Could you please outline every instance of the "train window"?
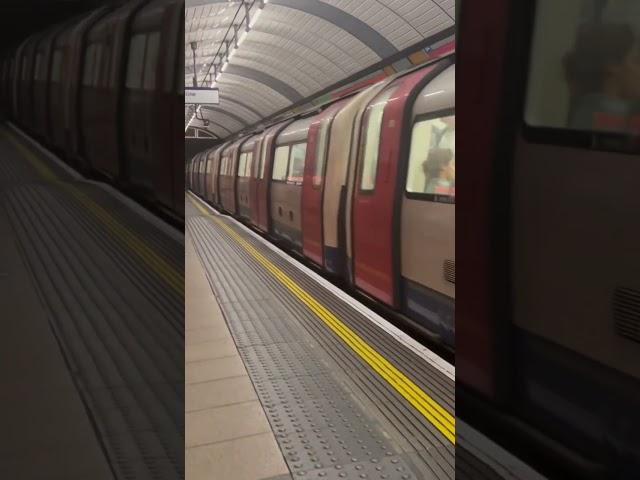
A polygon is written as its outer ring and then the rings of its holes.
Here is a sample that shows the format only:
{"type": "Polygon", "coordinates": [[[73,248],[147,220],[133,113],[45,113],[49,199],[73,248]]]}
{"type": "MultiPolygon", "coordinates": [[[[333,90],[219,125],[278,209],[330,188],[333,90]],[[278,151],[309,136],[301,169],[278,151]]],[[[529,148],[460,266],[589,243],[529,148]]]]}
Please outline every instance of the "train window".
{"type": "Polygon", "coordinates": [[[85,53],[85,57],[84,62],[82,84],[84,86],[88,86],[92,84],[93,77],[93,73],[95,61],[95,51],[96,45],[92,44],[86,48],[85,53]]]}
{"type": "Polygon", "coordinates": [[[160,32],[154,32],[148,35],[146,47],[144,73],[144,90],[151,90],[155,89],[156,79],[157,62],[160,40],[160,32]]]}
{"type": "Polygon", "coordinates": [[[131,38],[129,50],[128,62],[127,66],[126,87],[133,89],[139,89],[142,85],[142,78],[144,63],[144,56],[146,40],[146,34],[136,34],[131,38]]]}
{"type": "Polygon", "coordinates": [[[406,191],[411,194],[427,194],[426,199],[436,201],[451,202],[455,196],[455,115],[450,115],[434,118],[419,120],[413,125],[406,187],[406,191]]]}
{"type": "Polygon", "coordinates": [[[36,55],[35,61],[34,74],[34,80],[41,80],[42,76],[40,71],[42,59],[42,55],[39,51],[36,55]]]}
{"type": "Polygon", "coordinates": [[[361,147],[362,157],[362,163],[360,185],[360,191],[372,191],[375,187],[379,154],[379,146],[383,116],[386,103],[394,90],[390,89],[377,97],[371,105],[367,109],[363,123],[363,135],[361,147]]]}
{"type": "Polygon", "coordinates": [[[298,184],[302,184],[303,180],[307,143],[301,143],[292,145],[291,150],[291,158],[289,164],[289,170],[286,182],[298,184]]]}
{"type": "Polygon", "coordinates": [[[585,147],[607,149],[637,145],[640,134],[640,3],[635,0],[621,0],[605,2],[598,0],[572,0],[568,2],[558,2],[554,0],[538,0],[532,42],[524,119],[530,133],[539,136],[544,128],[555,139],[583,138],[580,144],[585,147]]]}
{"type": "Polygon", "coordinates": [[[251,177],[252,169],[253,165],[253,152],[247,152],[246,168],[244,177],[251,177]]]}
{"type": "Polygon", "coordinates": [[[96,87],[99,83],[99,80],[102,68],[103,45],[98,43],[95,47],[94,56],[94,64],[92,80],[92,85],[96,87]]]}
{"type": "Polygon", "coordinates": [[[22,80],[26,80],[27,78],[27,69],[28,63],[27,58],[28,57],[24,56],[22,58],[22,71],[21,76],[22,74],[22,80]]]}
{"type": "Polygon", "coordinates": [[[272,179],[278,181],[285,181],[287,177],[288,164],[290,148],[288,145],[277,147],[275,154],[274,161],[272,179]]]}
{"type": "Polygon", "coordinates": [[[108,84],[110,72],[111,64],[111,46],[108,39],[106,43],[101,45],[101,58],[100,75],[96,84],[97,85],[106,87],[108,84]]]}
{"type": "Polygon", "coordinates": [[[259,167],[259,179],[263,179],[265,175],[266,161],[266,157],[268,152],[266,135],[262,142],[262,149],[259,167]]]}
{"type": "Polygon", "coordinates": [[[242,153],[239,158],[238,169],[238,177],[245,177],[246,175],[247,154],[246,153],[242,153]]]}
{"type": "Polygon", "coordinates": [[[51,75],[51,80],[56,83],[60,82],[61,78],[62,54],[62,52],[58,49],[56,49],[53,54],[52,60],[51,75]]]}
{"type": "Polygon", "coordinates": [[[324,166],[326,159],[328,140],[328,134],[329,126],[331,122],[331,118],[326,118],[321,121],[321,123],[318,136],[315,159],[315,166],[312,179],[312,186],[317,187],[321,185],[324,172],[324,166]]]}
{"type": "Polygon", "coordinates": [[[222,162],[223,162],[221,170],[221,174],[225,175],[229,175],[230,173],[230,157],[226,156],[224,156],[222,162]]]}

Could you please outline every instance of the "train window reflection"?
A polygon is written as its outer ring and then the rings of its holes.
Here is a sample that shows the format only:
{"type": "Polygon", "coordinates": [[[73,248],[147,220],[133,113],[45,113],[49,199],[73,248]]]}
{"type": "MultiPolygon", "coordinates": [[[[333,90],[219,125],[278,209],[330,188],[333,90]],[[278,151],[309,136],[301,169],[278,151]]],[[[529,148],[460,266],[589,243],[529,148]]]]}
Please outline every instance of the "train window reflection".
{"type": "Polygon", "coordinates": [[[247,157],[245,171],[245,177],[249,177],[251,176],[253,160],[253,152],[247,152],[247,157]]]}
{"type": "Polygon", "coordinates": [[[160,32],[154,32],[149,34],[147,40],[145,57],[144,78],[144,90],[152,90],[155,88],[156,76],[156,71],[160,37],[160,32]]]}
{"type": "Polygon", "coordinates": [[[35,61],[34,74],[34,79],[37,80],[41,80],[42,77],[41,72],[41,67],[42,55],[39,51],[36,55],[35,61]]]}
{"type": "Polygon", "coordinates": [[[60,82],[61,76],[62,52],[58,49],[56,49],[53,54],[51,72],[51,78],[52,82],[56,83],[60,82]]]}
{"type": "Polygon", "coordinates": [[[276,149],[274,160],[272,179],[278,181],[285,181],[287,177],[288,162],[289,156],[289,146],[281,146],[276,149]]]}
{"type": "Polygon", "coordinates": [[[289,167],[289,172],[287,178],[287,182],[302,184],[303,178],[307,143],[304,143],[296,144],[291,146],[291,159],[289,167]]]}
{"type": "Polygon", "coordinates": [[[262,142],[262,155],[260,158],[260,178],[264,178],[264,170],[267,163],[267,150],[268,152],[267,144],[268,146],[266,136],[265,138],[262,142]]]}
{"type": "Polygon", "coordinates": [[[363,123],[364,129],[362,152],[362,164],[360,186],[360,191],[370,191],[374,189],[376,181],[379,152],[379,148],[380,138],[384,109],[388,100],[392,93],[392,90],[388,90],[375,99],[373,104],[368,107],[363,123]]]}
{"type": "Polygon", "coordinates": [[[93,79],[94,61],[94,54],[96,46],[95,44],[92,44],[87,47],[85,51],[85,55],[83,71],[82,85],[87,86],[91,85],[92,77],[93,79]]]}
{"type": "Polygon", "coordinates": [[[28,65],[27,58],[26,56],[22,56],[22,80],[27,80],[27,69],[28,65]]]}
{"type": "Polygon", "coordinates": [[[422,120],[415,123],[412,131],[411,146],[406,187],[406,191],[410,193],[421,193],[434,195],[438,197],[455,197],[455,116],[445,116],[440,118],[422,120]]]}
{"type": "Polygon", "coordinates": [[[238,177],[245,177],[246,164],[247,160],[247,155],[246,153],[242,153],[239,158],[238,171],[238,177]]]}
{"type": "Polygon", "coordinates": [[[322,182],[325,160],[326,162],[326,156],[328,140],[328,131],[330,123],[330,118],[322,120],[319,131],[315,159],[315,165],[312,180],[312,185],[316,187],[320,186],[322,182]]]}
{"type": "Polygon", "coordinates": [[[134,89],[139,89],[142,85],[142,78],[144,63],[144,57],[146,38],[146,34],[137,34],[132,37],[130,44],[128,59],[126,83],[126,87],[134,89]]]}
{"type": "Polygon", "coordinates": [[[596,133],[613,133],[635,136],[640,135],[640,3],[636,0],[568,0],[560,2],[553,0],[540,0],[537,5],[530,64],[525,120],[529,126],[573,130],[596,133]]]}

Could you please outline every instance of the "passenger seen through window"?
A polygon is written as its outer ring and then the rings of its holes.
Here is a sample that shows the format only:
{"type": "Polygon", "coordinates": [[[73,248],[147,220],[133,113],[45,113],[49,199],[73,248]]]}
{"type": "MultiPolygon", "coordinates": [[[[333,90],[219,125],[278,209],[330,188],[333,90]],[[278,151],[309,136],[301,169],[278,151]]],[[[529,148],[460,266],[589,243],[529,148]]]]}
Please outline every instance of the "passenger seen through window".
{"type": "Polygon", "coordinates": [[[538,0],[537,4],[530,62],[525,121],[528,126],[575,130],[592,133],[601,132],[623,134],[632,142],[640,135],[640,2],[633,0],[538,0]]]}
{"type": "Polygon", "coordinates": [[[421,193],[435,195],[436,200],[440,197],[455,197],[455,116],[444,116],[439,118],[417,121],[414,125],[412,132],[411,146],[406,187],[408,193],[421,193]]]}

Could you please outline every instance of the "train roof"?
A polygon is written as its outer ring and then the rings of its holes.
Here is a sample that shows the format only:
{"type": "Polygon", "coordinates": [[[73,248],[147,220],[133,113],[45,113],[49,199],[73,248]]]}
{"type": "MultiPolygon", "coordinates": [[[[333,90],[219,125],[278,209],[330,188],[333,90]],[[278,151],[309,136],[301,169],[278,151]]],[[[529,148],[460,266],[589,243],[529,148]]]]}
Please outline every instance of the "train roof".
{"type": "Polygon", "coordinates": [[[451,109],[455,109],[455,63],[445,69],[426,85],[418,95],[414,104],[413,113],[414,117],[428,113],[451,109]]]}

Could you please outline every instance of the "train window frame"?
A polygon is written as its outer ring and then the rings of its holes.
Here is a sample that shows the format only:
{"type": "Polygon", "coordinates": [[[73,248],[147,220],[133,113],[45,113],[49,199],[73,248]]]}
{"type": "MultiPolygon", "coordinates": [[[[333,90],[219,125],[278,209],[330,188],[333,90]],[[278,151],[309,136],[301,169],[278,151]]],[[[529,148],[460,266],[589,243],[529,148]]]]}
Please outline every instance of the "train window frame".
{"type": "Polygon", "coordinates": [[[127,50],[127,64],[125,74],[125,88],[132,90],[142,90],[145,61],[146,42],[147,32],[142,33],[136,33],[130,37],[127,50]],[[140,67],[134,70],[132,67],[136,65],[140,67]],[[134,50],[134,44],[140,50],[134,50]],[[137,53],[134,57],[133,52],[137,53]],[[133,77],[135,73],[136,78],[133,77]]]}
{"type": "Polygon", "coordinates": [[[315,162],[313,172],[311,185],[313,189],[317,190],[321,189],[324,181],[326,162],[328,156],[330,136],[330,130],[333,123],[333,117],[321,119],[318,132],[316,149],[315,154],[315,162]],[[320,156],[320,150],[322,147],[322,153],[320,156]]]}
{"type": "Polygon", "coordinates": [[[381,138],[383,130],[385,110],[391,97],[396,90],[396,86],[389,86],[377,94],[368,104],[363,114],[360,129],[360,136],[358,148],[358,175],[357,179],[358,193],[364,195],[372,195],[376,189],[380,164],[380,154],[381,138]],[[370,135],[369,125],[372,111],[376,106],[381,106],[381,113],[379,122],[377,126],[377,137],[375,151],[375,166],[373,170],[372,184],[370,188],[364,187],[363,182],[365,179],[366,153],[367,142],[370,135]]]}
{"type": "Polygon", "coordinates": [[[281,145],[277,145],[274,154],[273,166],[271,176],[271,181],[276,182],[285,183],[288,175],[289,168],[289,164],[291,153],[291,144],[283,144],[281,145]],[[284,176],[282,179],[273,177],[276,173],[276,168],[278,157],[278,150],[283,148],[287,148],[287,157],[286,166],[284,170],[284,176]]]}
{"type": "Polygon", "coordinates": [[[289,158],[288,162],[286,179],[286,183],[292,185],[302,185],[304,177],[304,163],[303,163],[302,176],[299,177],[301,181],[292,180],[291,172],[293,164],[292,158],[294,147],[304,145],[304,154],[303,161],[306,162],[306,158],[308,142],[306,141],[297,141],[299,142],[290,143],[289,158]]]}
{"type": "MultiPolygon", "coordinates": [[[[585,150],[637,155],[640,151],[640,132],[635,136],[620,132],[593,131],[581,130],[569,127],[565,128],[546,126],[532,125],[527,122],[528,100],[532,83],[532,72],[534,68],[534,54],[537,16],[540,0],[534,0],[531,7],[531,16],[526,25],[526,44],[525,53],[522,58],[522,94],[523,100],[520,108],[518,121],[522,137],[527,143],[567,147],[585,150]]],[[[640,116],[640,111],[635,115],[640,116]]]]}
{"type": "Polygon", "coordinates": [[[411,153],[411,149],[413,137],[413,131],[416,124],[422,122],[451,116],[455,116],[455,108],[447,108],[419,115],[415,117],[409,130],[403,140],[409,142],[409,147],[406,158],[404,160],[404,165],[403,170],[406,172],[402,181],[404,186],[403,188],[405,197],[412,200],[429,201],[429,202],[451,204],[455,205],[455,194],[452,196],[433,193],[419,192],[412,192],[407,189],[407,181],[408,181],[411,153]]]}

